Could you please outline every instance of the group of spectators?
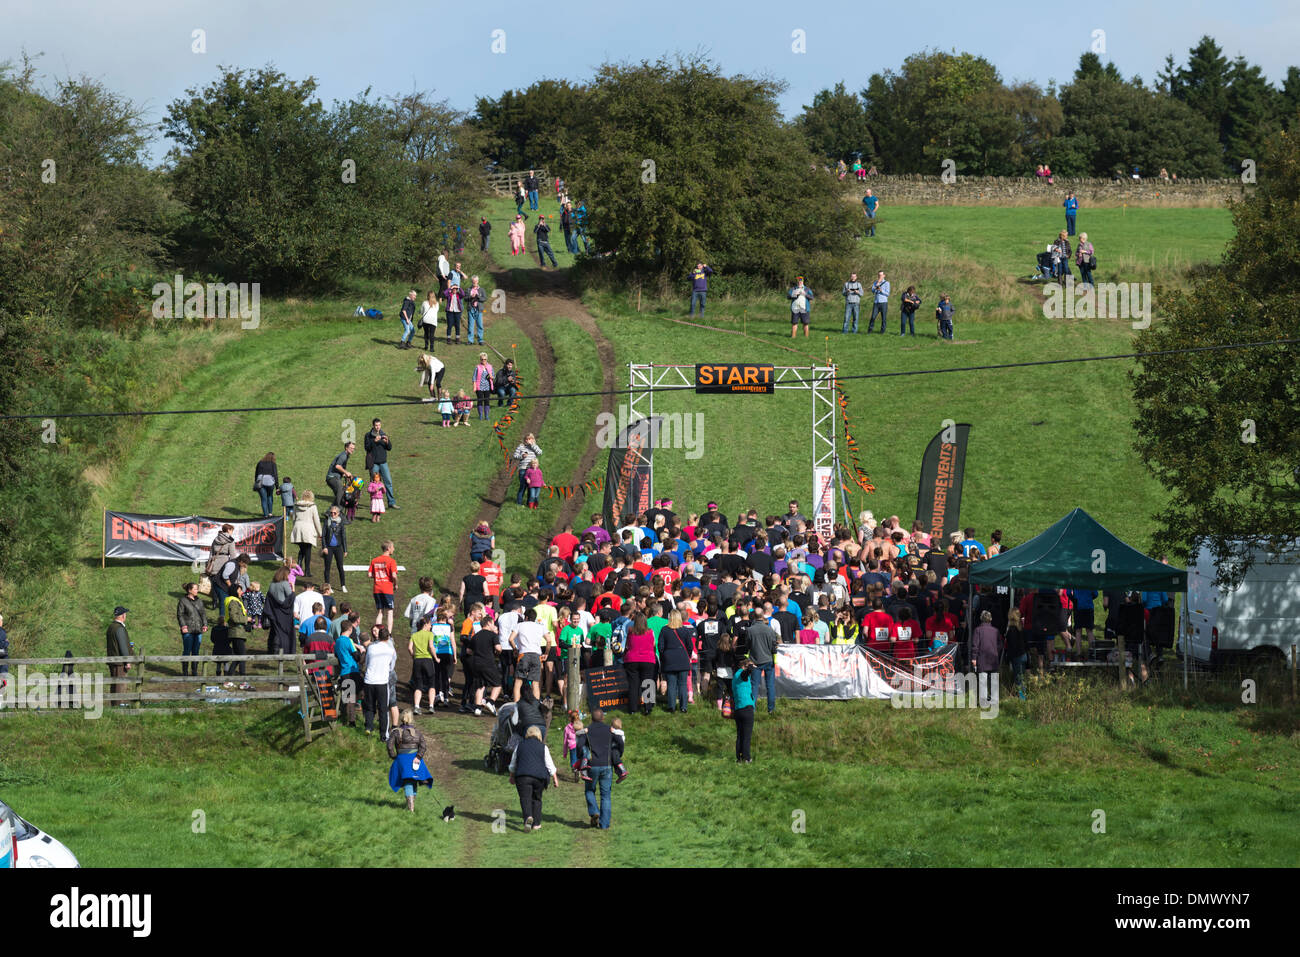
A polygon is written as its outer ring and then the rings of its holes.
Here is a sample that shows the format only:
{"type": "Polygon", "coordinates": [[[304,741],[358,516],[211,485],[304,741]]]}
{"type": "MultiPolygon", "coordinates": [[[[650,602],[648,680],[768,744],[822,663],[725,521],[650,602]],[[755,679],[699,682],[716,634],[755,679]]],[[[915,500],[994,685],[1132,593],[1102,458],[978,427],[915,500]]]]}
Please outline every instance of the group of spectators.
{"type": "Polygon", "coordinates": [[[1080,271],[1082,286],[1093,286],[1093,272],[1097,264],[1095,246],[1089,241],[1087,232],[1079,233],[1077,249],[1072,249],[1070,238],[1075,236],[1079,202],[1075,194],[1071,192],[1064,198],[1063,205],[1065,212],[1066,228],[1060,231],[1054,241],[1048,244],[1043,252],[1037,255],[1038,270],[1034,278],[1047,279],[1063,282],[1072,275],[1070,264],[1072,259],[1080,271]]]}
{"type": "MultiPolygon", "coordinates": [[[[467,343],[472,344],[485,344],[483,309],[487,294],[480,285],[478,275],[466,277],[461,262],[451,263],[447,257],[447,250],[440,253],[435,270],[439,288],[428,290],[424,301],[419,303],[419,324],[423,333],[424,348],[430,353],[434,352],[438,329],[440,309],[445,302],[443,321],[445,345],[461,344],[461,315],[465,314],[467,322],[467,343]]],[[[411,289],[398,307],[402,330],[398,345],[398,349],[410,349],[416,326],[417,290],[411,289]]]]}
{"type": "MultiPolygon", "coordinates": [[[[550,226],[545,215],[539,212],[539,194],[541,182],[533,169],[526,178],[517,181],[514,196],[516,216],[509,229],[511,244],[511,255],[527,254],[526,242],[527,216],[524,212],[525,203],[530,211],[539,213],[533,228],[540,267],[545,268],[545,257],[550,259],[552,267],[557,265],[550,243],[550,226]]],[[[558,177],[554,181],[556,200],[560,210],[558,217],[567,252],[577,255],[580,240],[586,252],[592,251],[586,230],[587,214],[585,203],[579,201],[576,206],[569,195],[563,179],[558,177]]],[[[480,226],[482,249],[486,250],[490,228],[485,219],[480,226]]]]}
{"type": "MultiPolygon", "coordinates": [[[[851,273],[840,289],[845,302],[842,334],[858,333],[863,296],[870,295],[868,333],[874,332],[877,316],[880,322],[880,335],[886,332],[892,287],[884,271],[880,271],[868,292],[859,280],[857,273],[851,273]]],[[[795,338],[801,326],[806,339],[810,336],[811,312],[816,295],[803,276],[796,276],[785,295],[789,303],[791,322],[791,338],[795,338]]],[[[716,273],[707,263],[698,262],[690,277],[691,295],[688,316],[694,317],[698,305],[699,315],[703,316],[707,300],[708,279],[716,273]]],[[[901,298],[901,315],[899,321],[899,335],[915,335],[915,314],[924,301],[913,285],[909,285],[901,298]]],[[[942,293],[936,305],[935,316],[938,337],[952,341],[954,308],[948,293],[942,293]]]]}

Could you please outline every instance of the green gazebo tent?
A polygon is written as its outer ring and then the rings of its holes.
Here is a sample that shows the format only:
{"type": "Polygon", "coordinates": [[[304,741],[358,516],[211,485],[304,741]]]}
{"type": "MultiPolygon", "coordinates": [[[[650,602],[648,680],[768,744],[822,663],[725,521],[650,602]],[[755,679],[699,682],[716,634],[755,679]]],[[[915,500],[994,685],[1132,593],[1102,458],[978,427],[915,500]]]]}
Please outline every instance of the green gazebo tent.
{"type": "Polygon", "coordinates": [[[969,579],[972,584],[1004,585],[1015,588],[1056,587],[1158,591],[1187,591],[1187,572],[1150,558],[1116,537],[1081,508],[1076,508],[1030,541],[970,567],[969,579]]]}

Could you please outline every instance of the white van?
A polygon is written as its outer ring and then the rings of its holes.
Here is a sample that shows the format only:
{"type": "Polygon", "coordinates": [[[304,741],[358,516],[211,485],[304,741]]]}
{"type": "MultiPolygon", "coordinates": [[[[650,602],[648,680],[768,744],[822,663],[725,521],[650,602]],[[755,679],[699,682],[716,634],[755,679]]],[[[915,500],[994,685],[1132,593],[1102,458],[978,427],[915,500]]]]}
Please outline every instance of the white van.
{"type": "Polygon", "coordinates": [[[10,869],[15,868],[18,857],[16,831],[11,813],[4,805],[0,804],[0,869],[10,869]]]}
{"type": "Polygon", "coordinates": [[[1187,619],[1179,630],[1183,635],[1189,621],[1192,629],[1190,648],[1195,659],[1216,664],[1249,658],[1291,661],[1291,644],[1300,641],[1300,547],[1278,554],[1257,549],[1254,563],[1242,582],[1235,588],[1217,588],[1212,584],[1217,574],[1217,565],[1209,549],[1201,545],[1188,569],[1187,619]]]}
{"type": "Polygon", "coordinates": [[[5,842],[5,851],[0,851],[0,868],[11,866],[17,868],[79,868],[80,864],[70,850],[59,841],[22,818],[4,803],[0,801],[0,836],[5,842]],[[6,864],[4,860],[7,853],[12,853],[12,864],[6,864]],[[11,831],[12,837],[5,836],[6,821],[11,831]],[[12,843],[12,851],[8,850],[12,843]]]}

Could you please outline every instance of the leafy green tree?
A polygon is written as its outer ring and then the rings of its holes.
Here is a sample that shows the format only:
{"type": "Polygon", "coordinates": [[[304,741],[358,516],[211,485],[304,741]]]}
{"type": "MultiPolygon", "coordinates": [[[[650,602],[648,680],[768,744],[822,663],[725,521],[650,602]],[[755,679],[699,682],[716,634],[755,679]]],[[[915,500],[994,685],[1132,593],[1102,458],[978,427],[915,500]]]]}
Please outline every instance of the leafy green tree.
{"type": "Polygon", "coordinates": [[[367,92],[327,109],[316,97],[314,79],[296,82],[269,67],[253,72],[225,68],[215,82],[171,103],[162,128],[175,145],[171,153],[174,186],[190,211],[182,250],[190,264],[229,278],[259,282],[271,288],[326,287],[349,273],[382,277],[410,273],[458,223],[467,226],[471,175],[459,115],[420,92],[382,102],[367,92]]]}
{"type": "Polygon", "coordinates": [[[1124,81],[1110,63],[1102,69],[1094,53],[1085,53],[1073,79],[1060,92],[1063,122],[1061,135],[1052,141],[1047,153],[1054,172],[1074,176],[1105,176],[1137,166],[1148,176],[1164,168],[1183,177],[1219,176],[1221,168],[1217,142],[1210,124],[1184,103],[1145,87],[1138,80],[1124,81]]]}
{"type": "Polygon", "coordinates": [[[534,83],[524,90],[508,90],[496,98],[478,98],[470,123],[481,133],[484,152],[504,170],[555,167],[558,150],[564,144],[587,137],[590,131],[589,92],[584,86],[571,84],[565,80],[544,79],[534,83]]]}
{"type": "Polygon", "coordinates": [[[1248,556],[1234,544],[1279,546],[1300,527],[1300,364],[1296,345],[1155,356],[1161,350],[1300,338],[1300,244],[1293,225],[1300,202],[1300,143],[1294,135],[1278,134],[1259,163],[1263,174],[1253,194],[1232,209],[1236,232],[1221,263],[1185,292],[1163,293],[1157,300],[1159,321],[1137,337],[1137,348],[1146,353],[1132,377],[1136,404],[1136,448],[1169,493],[1169,504],[1159,512],[1155,548],[1189,556],[1193,543],[1204,537],[1234,580],[1249,566],[1248,556]]]}
{"type": "Polygon", "coordinates": [[[1244,57],[1238,57],[1232,62],[1227,100],[1228,105],[1221,132],[1225,163],[1230,174],[1240,173],[1242,161],[1249,158],[1259,161],[1269,137],[1281,128],[1280,107],[1280,96],[1264,76],[1260,67],[1248,63],[1244,57]]]}
{"type": "Polygon", "coordinates": [[[986,147],[969,113],[971,101],[1001,85],[996,69],[986,59],[966,53],[956,54],[932,50],[907,56],[898,73],[873,74],[861,95],[865,103],[868,122],[876,137],[877,151],[887,171],[896,173],[937,172],[944,159],[953,159],[961,173],[976,173],[986,147]]]}
{"type": "Polygon", "coordinates": [[[847,92],[843,82],[838,82],[833,89],[824,89],[816,93],[811,106],[805,105],[802,113],[795,121],[814,154],[833,160],[850,160],[854,154],[861,153],[864,164],[869,165],[874,161],[872,136],[862,101],[857,95],[847,92]]]}
{"type": "MultiPolygon", "coordinates": [[[[0,371],[0,409],[12,414],[73,408],[86,402],[117,409],[137,394],[126,385],[137,371],[130,361],[133,335],[144,316],[138,286],[148,288],[177,212],[162,177],[146,168],[143,152],[146,140],[138,113],[131,104],[90,79],[65,80],[43,91],[33,60],[25,58],[20,67],[0,66],[0,371]]],[[[0,587],[11,586],[73,560],[88,491],[82,470],[111,441],[112,429],[92,419],[57,419],[53,427],[39,419],[4,423],[0,435],[0,587]]]]}
{"type": "Polygon", "coordinates": [[[144,156],[146,141],[138,111],[132,104],[93,81],[85,79],[60,81],[49,96],[40,91],[35,63],[27,59],[19,69],[0,65],[0,309],[16,316],[32,311],[78,316],[78,324],[108,323],[135,318],[136,305],[115,295],[116,277],[145,273],[164,254],[166,237],[179,212],[161,177],[146,167],[144,156]]]}
{"type": "Polygon", "coordinates": [[[1288,68],[1282,88],[1279,93],[1279,108],[1280,121],[1284,129],[1289,131],[1295,129],[1300,121],[1300,68],[1292,66],[1288,68]]]}
{"type": "Polygon", "coordinates": [[[1202,37],[1196,46],[1190,50],[1187,64],[1172,76],[1169,88],[1170,95],[1186,104],[1209,121],[1218,138],[1222,143],[1230,106],[1229,89],[1231,82],[1231,68],[1221,49],[1209,35],[1202,37]]]}
{"type": "Polygon", "coordinates": [[[1017,175],[1042,158],[1043,150],[1061,128],[1062,116],[1054,91],[1045,91],[1031,83],[1004,84],[992,64],[979,56],[932,51],[907,56],[898,73],[873,74],[861,95],[882,164],[890,172],[935,173],[950,158],[962,175],[1017,175]]]}
{"type": "Polygon", "coordinates": [[[772,80],[723,76],[713,64],[698,59],[601,66],[590,88],[594,135],[563,145],[558,157],[575,194],[586,199],[593,242],[621,272],[681,279],[696,261],[707,261],[722,273],[745,273],[768,282],[788,281],[795,272],[809,273],[813,257],[847,252],[858,220],[840,199],[836,178],[809,170],[815,159],[796,128],[783,122],[776,99],[783,87],[772,80]]]}

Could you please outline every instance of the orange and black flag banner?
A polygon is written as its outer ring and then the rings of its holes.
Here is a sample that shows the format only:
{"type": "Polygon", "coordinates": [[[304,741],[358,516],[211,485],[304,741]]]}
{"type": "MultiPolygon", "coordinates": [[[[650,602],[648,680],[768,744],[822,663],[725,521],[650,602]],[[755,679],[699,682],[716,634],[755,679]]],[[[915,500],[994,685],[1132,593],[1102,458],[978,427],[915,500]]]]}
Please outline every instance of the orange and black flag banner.
{"type": "MultiPolygon", "coordinates": [[[[519,406],[518,391],[509,404],[506,414],[500,419],[493,423],[493,430],[496,436],[503,455],[503,460],[509,462],[509,453],[504,438],[505,431],[513,421],[519,406]]],[[[523,387],[523,380],[517,378],[516,386],[520,391],[523,387]]]]}
{"type": "Polygon", "coordinates": [[[544,486],[548,493],[548,498],[559,497],[566,500],[578,494],[585,496],[593,492],[604,492],[605,477],[599,477],[579,485],[559,486],[544,486]]]}
{"type": "Polygon", "coordinates": [[[846,446],[852,463],[852,470],[850,478],[858,488],[867,493],[874,493],[876,489],[871,482],[868,474],[861,465],[860,448],[852,433],[848,409],[848,397],[838,383],[835,387],[842,419],[846,446]]]}

